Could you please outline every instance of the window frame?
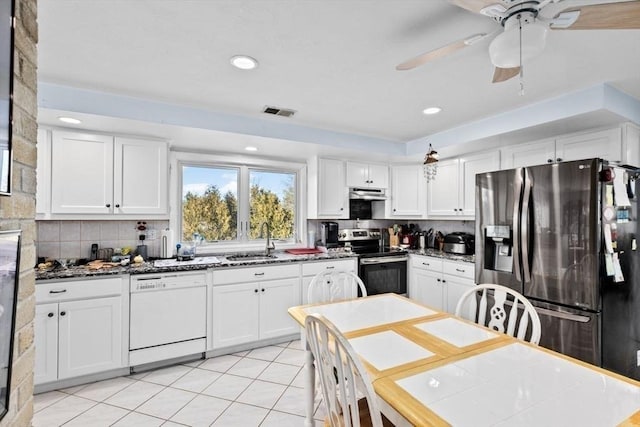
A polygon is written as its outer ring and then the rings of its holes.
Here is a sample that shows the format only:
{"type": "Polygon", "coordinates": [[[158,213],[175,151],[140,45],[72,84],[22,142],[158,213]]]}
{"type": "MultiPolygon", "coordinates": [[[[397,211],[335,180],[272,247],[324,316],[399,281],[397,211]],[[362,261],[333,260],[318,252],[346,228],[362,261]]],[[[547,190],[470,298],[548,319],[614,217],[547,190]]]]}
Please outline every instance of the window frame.
{"type": "MultiPolygon", "coordinates": [[[[176,209],[171,209],[169,225],[173,232],[176,244],[182,241],[182,192],[183,188],[182,171],[182,166],[232,168],[239,169],[238,190],[238,224],[242,221],[249,221],[249,211],[250,185],[249,178],[250,170],[289,173],[295,174],[295,189],[296,193],[295,214],[295,229],[293,238],[287,241],[275,240],[276,250],[299,247],[303,247],[307,229],[306,206],[306,188],[307,170],[306,163],[287,162],[276,160],[252,157],[204,154],[190,152],[172,151],[170,157],[171,171],[176,171],[170,182],[170,199],[176,202],[176,209]]],[[[243,229],[244,235],[234,240],[200,244],[197,249],[199,255],[232,252],[258,251],[265,249],[266,239],[247,240],[248,230],[243,229]]]]}

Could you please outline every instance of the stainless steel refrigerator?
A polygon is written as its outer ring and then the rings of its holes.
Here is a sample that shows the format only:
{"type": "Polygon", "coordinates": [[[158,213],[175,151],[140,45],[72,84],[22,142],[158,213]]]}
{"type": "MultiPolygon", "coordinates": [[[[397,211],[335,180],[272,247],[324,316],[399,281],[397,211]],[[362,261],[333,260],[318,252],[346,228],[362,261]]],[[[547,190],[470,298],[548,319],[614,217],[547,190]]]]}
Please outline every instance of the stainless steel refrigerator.
{"type": "Polygon", "coordinates": [[[542,322],[542,336],[540,345],[640,380],[640,288],[635,237],[638,230],[636,187],[637,170],[618,168],[612,170],[599,159],[585,160],[500,171],[476,175],[476,282],[501,284],[522,293],[534,304],[542,322]],[[612,277],[612,250],[620,265],[620,275],[612,277]],[[612,249],[605,240],[605,231],[613,230],[612,249]],[[616,183],[613,177],[617,171],[620,176],[616,183]]]}

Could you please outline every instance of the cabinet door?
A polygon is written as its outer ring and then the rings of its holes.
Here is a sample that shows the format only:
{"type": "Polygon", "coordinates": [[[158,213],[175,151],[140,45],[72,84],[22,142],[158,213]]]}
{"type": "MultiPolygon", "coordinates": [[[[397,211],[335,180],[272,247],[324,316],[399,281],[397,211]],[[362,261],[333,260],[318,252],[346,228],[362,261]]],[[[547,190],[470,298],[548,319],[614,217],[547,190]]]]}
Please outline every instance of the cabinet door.
{"type": "Polygon", "coordinates": [[[475,286],[474,280],[472,280],[448,275],[444,275],[443,278],[446,289],[446,306],[442,308],[452,314],[454,314],[458,302],[463,293],[475,286]]]}
{"type": "Polygon", "coordinates": [[[622,136],[621,127],[611,129],[566,137],[556,139],[556,161],[571,161],[598,157],[611,161],[622,161],[622,136]]]}
{"type": "Polygon", "coordinates": [[[117,137],[115,141],[114,178],[114,212],[124,214],[167,214],[167,208],[168,178],[167,147],[166,143],[117,137]]]}
{"type": "Polygon", "coordinates": [[[413,269],[411,273],[411,298],[412,298],[434,309],[441,310],[445,310],[444,303],[445,292],[442,280],[442,274],[427,271],[420,269],[413,269]]]}
{"type": "Polygon", "coordinates": [[[446,160],[438,162],[437,171],[435,180],[429,182],[427,190],[427,212],[428,216],[456,216],[458,207],[459,178],[458,159],[446,160]]]}
{"type": "Polygon", "coordinates": [[[318,216],[322,218],[338,219],[341,218],[348,218],[348,188],[345,179],[345,167],[344,162],[338,160],[324,159],[319,159],[318,184],[318,216]]]}
{"type": "Polygon", "coordinates": [[[289,307],[300,305],[300,282],[299,278],[291,278],[260,283],[260,307],[259,311],[260,335],[260,339],[265,339],[294,334],[299,331],[299,326],[289,315],[287,311],[289,307]]]}
{"type": "Polygon", "coordinates": [[[217,286],[213,286],[213,347],[217,349],[235,345],[259,340],[259,330],[258,326],[259,316],[260,284],[252,283],[217,286]]]}
{"type": "Polygon", "coordinates": [[[398,165],[392,167],[391,188],[391,202],[390,217],[405,217],[420,218],[425,215],[426,183],[421,166],[409,165],[398,165]]]}
{"type": "Polygon", "coordinates": [[[35,358],[34,375],[34,383],[39,384],[57,380],[58,376],[58,303],[46,304],[36,305],[34,325],[35,358]]]}
{"type": "Polygon", "coordinates": [[[37,165],[36,169],[37,179],[36,202],[36,214],[45,214],[50,212],[50,200],[51,195],[50,190],[51,179],[50,138],[50,132],[40,127],[37,132],[37,165]]]}
{"type": "Polygon", "coordinates": [[[103,214],[112,212],[113,194],[113,138],[109,136],[86,134],[58,131],[53,131],[51,149],[51,213],[76,213],[103,214]]]}
{"type": "Polygon", "coordinates": [[[470,156],[466,156],[460,159],[460,181],[461,185],[459,198],[458,215],[461,215],[474,218],[475,214],[475,178],[476,174],[499,170],[500,164],[500,155],[498,151],[491,151],[491,152],[470,156]]]}
{"type": "Polygon", "coordinates": [[[352,162],[346,162],[346,179],[347,187],[369,187],[369,166],[368,164],[352,162]]]}
{"type": "Polygon", "coordinates": [[[99,372],[122,367],[122,305],[121,296],[59,303],[59,379],[67,378],[99,372]]]}
{"type": "Polygon", "coordinates": [[[389,169],[387,165],[369,164],[369,187],[374,188],[388,188],[389,174],[389,169]]]}
{"type": "Polygon", "coordinates": [[[501,149],[501,169],[508,169],[553,163],[555,160],[555,140],[550,139],[530,143],[520,144],[514,146],[501,149]]]}

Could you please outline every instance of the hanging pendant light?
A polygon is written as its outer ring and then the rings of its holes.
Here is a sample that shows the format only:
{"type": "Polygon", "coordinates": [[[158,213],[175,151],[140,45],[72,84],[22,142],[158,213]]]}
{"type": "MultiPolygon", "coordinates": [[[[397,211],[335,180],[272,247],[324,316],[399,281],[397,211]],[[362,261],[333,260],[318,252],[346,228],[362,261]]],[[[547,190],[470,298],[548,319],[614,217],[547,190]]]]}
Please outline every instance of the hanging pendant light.
{"type": "Polygon", "coordinates": [[[435,180],[436,175],[437,171],[437,163],[439,159],[439,155],[433,148],[431,144],[429,144],[429,150],[425,156],[423,164],[424,177],[429,181],[435,180]]]}

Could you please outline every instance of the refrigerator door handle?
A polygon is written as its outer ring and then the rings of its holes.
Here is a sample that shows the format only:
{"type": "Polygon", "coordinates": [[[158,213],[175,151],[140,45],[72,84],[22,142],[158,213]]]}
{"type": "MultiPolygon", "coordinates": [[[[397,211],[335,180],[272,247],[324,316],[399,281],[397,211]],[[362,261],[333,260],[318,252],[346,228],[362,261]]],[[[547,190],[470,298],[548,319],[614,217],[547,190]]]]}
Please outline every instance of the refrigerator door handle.
{"type": "Polygon", "coordinates": [[[529,213],[529,200],[531,195],[532,183],[526,168],[524,170],[524,192],[522,202],[522,212],[520,220],[521,222],[521,246],[522,260],[523,282],[528,284],[531,280],[531,272],[529,264],[529,223],[528,219],[529,213]]]}
{"type": "Polygon", "coordinates": [[[521,175],[517,175],[514,185],[514,198],[513,221],[513,259],[516,278],[517,282],[522,282],[520,262],[521,245],[520,244],[520,208],[523,184],[521,175]]]}
{"type": "Polygon", "coordinates": [[[549,316],[578,322],[583,323],[588,323],[590,320],[590,318],[586,316],[578,315],[560,311],[556,311],[538,307],[534,307],[537,313],[549,316]]]}

